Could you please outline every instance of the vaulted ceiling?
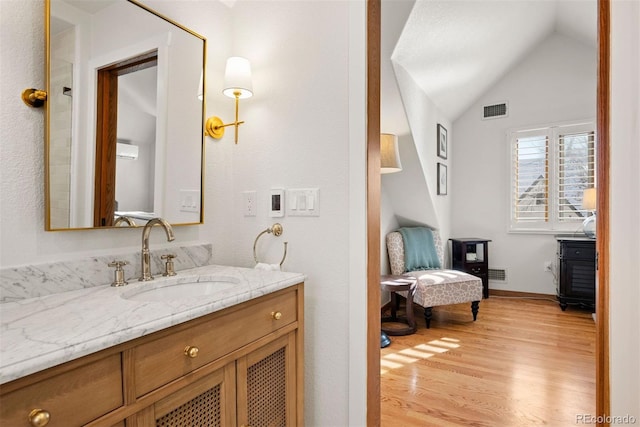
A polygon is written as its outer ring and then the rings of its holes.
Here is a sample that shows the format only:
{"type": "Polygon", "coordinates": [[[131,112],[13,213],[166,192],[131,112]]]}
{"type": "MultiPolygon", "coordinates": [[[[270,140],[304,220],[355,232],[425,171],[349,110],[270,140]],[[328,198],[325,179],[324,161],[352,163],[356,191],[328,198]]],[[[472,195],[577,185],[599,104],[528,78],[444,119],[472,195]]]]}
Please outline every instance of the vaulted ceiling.
{"type": "Polygon", "coordinates": [[[383,59],[386,52],[393,61],[405,69],[440,110],[453,122],[475,100],[543,40],[555,32],[569,36],[591,46],[596,47],[596,0],[419,0],[412,1],[395,0],[383,0],[383,59]]]}

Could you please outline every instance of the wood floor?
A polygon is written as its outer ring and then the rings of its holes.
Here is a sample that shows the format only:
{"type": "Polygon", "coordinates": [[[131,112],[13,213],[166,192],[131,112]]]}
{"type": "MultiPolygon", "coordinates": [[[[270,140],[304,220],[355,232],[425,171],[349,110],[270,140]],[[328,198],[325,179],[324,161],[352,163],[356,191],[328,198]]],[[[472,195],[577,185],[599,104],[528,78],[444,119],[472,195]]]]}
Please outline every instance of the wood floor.
{"type": "Polygon", "coordinates": [[[473,322],[469,303],[434,308],[430,330],[425,328],[422,308],[416,306],[414,311],[418,322],[417,333],[406,336],[391,336],[392,344],[381,350],[381,410],[383,427],[432,426],[442,427],[451,426],[559,426],[583,425],[578,418],[579,414],[595,414],[595,324],[589,311],[570,307],[563,313],[557,303],[548,301],[491,297],[481,302],[477,321],[473,322]]]}

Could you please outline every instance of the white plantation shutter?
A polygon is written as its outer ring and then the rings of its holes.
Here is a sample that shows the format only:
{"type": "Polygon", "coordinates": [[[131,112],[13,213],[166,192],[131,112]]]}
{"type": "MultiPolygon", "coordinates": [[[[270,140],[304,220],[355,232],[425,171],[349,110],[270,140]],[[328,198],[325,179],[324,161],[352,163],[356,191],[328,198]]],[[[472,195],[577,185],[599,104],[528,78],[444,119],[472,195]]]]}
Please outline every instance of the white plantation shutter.
{"type": "Polygon", "coordinates": [[[587,214],[582,207],[582,197],[584,189],[594,187],[595,181],[595,132],[585,132],[560,134],[558,138],[557,169],[558,182],[557,195],[557,210],[558,220],[562,222],[571,221],[582,221],[587,214]]]}
{"type": "Polygon", "coordinates": [[[510,199],[511,231],[569,231],[574,232],[587,214],[582,207],[582,197],[584,189],[595,186],[595,159],[596,141],[593,123],[581,123],[572,125],[554,126],[511,132],[510,137],[511,192],[510,199]]]}
{"type": "Polygon", "coordinates": [[[542,135],[524,136],[515,139],[513,154],[514,176],[513,197],[513,217],[518,222],[547,222],[549,215],[549,137],[543,133],[542,135]]]}

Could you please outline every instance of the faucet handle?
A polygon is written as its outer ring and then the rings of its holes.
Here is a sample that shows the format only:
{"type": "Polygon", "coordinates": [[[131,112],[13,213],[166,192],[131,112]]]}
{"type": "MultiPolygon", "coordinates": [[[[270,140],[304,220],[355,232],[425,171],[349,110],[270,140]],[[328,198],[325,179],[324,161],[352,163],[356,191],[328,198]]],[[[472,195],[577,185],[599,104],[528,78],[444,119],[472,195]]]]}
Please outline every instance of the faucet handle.
{"type": "Polygon", "coordinates": [[[117,261],[115,260],[108,264],[109,267],[116,267],[114,274],[114,281],[110,286],[115,287],[123,286],[128,284],[124,277],[124,273],[123,266],[130,263],[126,261],[117,261]]]}
{"type": "Polygon", "coordinates": [[[175,272],[173,259],[178,257],[174,254],[166,254],[161,256],[161,259],[166,260],[165,267],[165,271],[162,276],[174,276],[178,273],[175,272]]]}

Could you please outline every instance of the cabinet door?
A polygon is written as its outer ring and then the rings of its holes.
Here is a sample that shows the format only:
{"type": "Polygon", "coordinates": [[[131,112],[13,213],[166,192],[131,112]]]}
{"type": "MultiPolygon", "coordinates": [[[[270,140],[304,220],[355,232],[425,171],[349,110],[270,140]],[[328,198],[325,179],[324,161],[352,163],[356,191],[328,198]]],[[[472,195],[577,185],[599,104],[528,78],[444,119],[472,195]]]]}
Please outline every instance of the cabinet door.
{"type": "Polygon", "coordinates": [[[235,400],[236,395],[235,382],[235,364],[232,362],[217,371],[203,377],[165,398],[160,400],[153,405],[137,415],[137,427],[219,427],[236,425],[235,400]]]}
{"type": "Polygon", "coordinates": [[[238,390],[237,410],[238,414],[238,425],[246,427],[262,426],[279,427],[296,426],[296,375],[295,332],[292,332],[237,360],[238,390]]]}

